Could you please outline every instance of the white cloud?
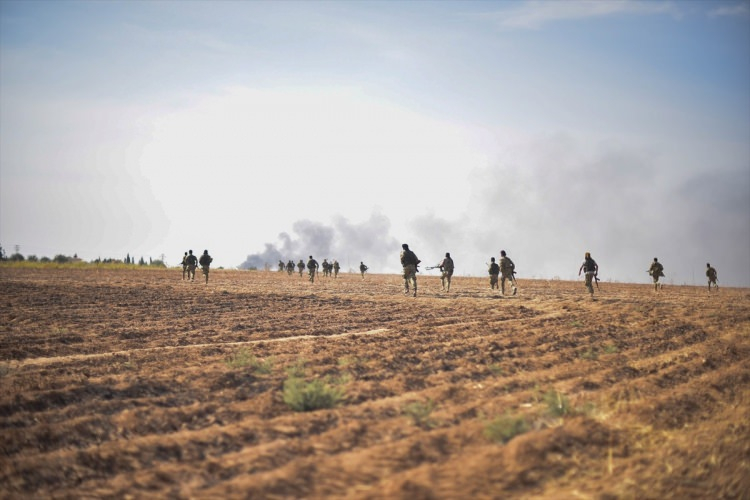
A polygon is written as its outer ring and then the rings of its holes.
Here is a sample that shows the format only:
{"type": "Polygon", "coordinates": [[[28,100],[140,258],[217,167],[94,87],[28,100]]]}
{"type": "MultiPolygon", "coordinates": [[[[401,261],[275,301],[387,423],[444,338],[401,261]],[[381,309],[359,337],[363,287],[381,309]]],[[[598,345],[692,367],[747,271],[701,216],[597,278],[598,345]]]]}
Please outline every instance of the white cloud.
{"type": "Polygon", "coordinates": [[[681,13],[675,4],[668,2],[659,2],[655,1],[647,2],[626,0],[620,1],[606,1],[570,0],[566,1],[530,0],[513,7],[507,8],[484,14],[483,17],[493,20],[500,28],[529,29],[538,29],[549,23],[624,15],[644,15],[665,14],[680,18],[681,13]]]}
{"type": "Polygon", "coordinates": [[[709,17],[745,17],[750,15],[750,4],[746,3],[740,3],[733,5],[724,5],[717,8],[713,9],[709,12],[709,17]]]}

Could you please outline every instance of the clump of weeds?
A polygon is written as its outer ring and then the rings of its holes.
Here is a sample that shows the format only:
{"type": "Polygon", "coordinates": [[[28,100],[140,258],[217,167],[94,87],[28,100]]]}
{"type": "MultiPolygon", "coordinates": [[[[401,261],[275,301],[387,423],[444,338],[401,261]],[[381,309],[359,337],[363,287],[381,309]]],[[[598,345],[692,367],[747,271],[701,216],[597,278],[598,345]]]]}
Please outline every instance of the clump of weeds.
{"type": "Polygon", "coordinates": [[[430,429],[437,426],[437,422],[433,419],[431,415],[435,408],[435,404],[430,398],[425,402],[417,401],[411,402],[405,405],[402,410],[402,413],[410,418],[414,425],[426,429],[430,429]]]}
{"type": "Polygon", "coordinates": [[[527,432],[530,428],[528,423],[522,416],[513,416],[509,414],[497,417],[487,424],[484,429],[484,436],[491,441],[495,442],[506,443],[516,436],[527,432]]]}
{"type": "Polygon", "coordinates": [[[299,412],[330,408],[336,407],[344,396],[344,392],[340,388],[332,386],[323,380],[317,379],[308,382],[302,378],[290,375],[283,385],[283,401],[293,410],[299,412]]]}

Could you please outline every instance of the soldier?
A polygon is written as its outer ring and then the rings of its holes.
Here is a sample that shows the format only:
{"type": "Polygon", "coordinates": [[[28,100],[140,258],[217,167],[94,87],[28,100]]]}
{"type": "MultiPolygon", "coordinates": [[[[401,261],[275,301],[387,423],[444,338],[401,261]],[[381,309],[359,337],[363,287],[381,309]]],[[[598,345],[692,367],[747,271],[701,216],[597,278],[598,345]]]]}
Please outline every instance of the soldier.
{"type": "Polygon", "coordinates": [[[585,284],[592,298],[594,293],[593,285],[593,281],[595,281],[598,275],[598,265],[591,256],[589,252],[586,251],[584,261],[579,269],[579,277],[582,271],[586,272],[585,273],[585,284]]]}
{"type": "Polygon", "coordinates": [[[491,263],[488,270],[489,272],[491,289],[499,288],[498,285],[498,276],[500,272],[500,267],[495,261],[494,257],[491,258],[491,263]]]}
{"type": "Polygon", "coordinates": [[[708,279],[708,289],[710,294],[712,283],[717,291],[719,288],[717,281],[717,271],[707,262],[707,268],[706,275],[708,279]]]}
{"type": "Polygon", "coordinates": [[[187,266],[187,262],[188,252],[185,252],[183,257],[182,260],[182,280],[186,280],[187,266]]]}
{"type": "Polygon", "coordinates": [[[290,259],[287,263],[286,266],[286,270],[288,275],[290,276],[293,274],[295,266],[294,262],[290,259]]]}
{"type": "Polygon", "coordinates": [[[503,295],[505,295],[505,284],[506,278],[511,283],[512,289],[512,294],[516,296],[517,290],[514,277],[515,271],[515,266],[512,260],[507,256],[505,251],[502,249],[500,253],[501,257],[499,262],[499,266],[501,275],[501,290],[503,295]]]}
{"type": "Polygon", "coordinates": [[[283,261],[284,260],[279,260],[278,267],[278,272],[283,272],[285,269],[285,265],[283,261]]]}
{"type": "Polygon", "coordinates": [[[315,275],[319,266],[318,262],[314,259],[312,255],[310,255],[307,263],[307,267],[309,275],[309,280],[310,282],[314,282],[315,275]]]}
{"type": "Polygon", "coordinates": [[[302,277],[304,269],[305,269],[305,264],[303,260],[301,258],[297,264],[297,266],[300,277],[302,277]]]}
{"type": "Polygon", "coordinates": [[[450,290],[451,280],[452,275],[454,271],[454,263],[451,257],[449,252],[446,252],[445,257],[436,267],[440,268],[441,274],[441,279],[442,289],[448,291],[450,290]],[[447,282],[447,290],[446,287],[446,280],[447,282]]]}
{"type": "Polygon", "coordinates": [[[363,281],[364,279],[365,273],[369,268],[361,260],[359,268],[363,281]]]}
{"type": "Polygon", "coordinates": [[[337,260],[334,260],[333,265],[334,274],[334,278],[337,278],[340,268],[340,265],[337,260]]]}
{"type": "Polygon", "coordinates": [[[659,263],[657,258],[654,256],[653,262],[647,272],[652,277],[654,285],[654,289],[658,291],[663,286],[659,282],[659,278],[665,276],[663,272],[663,264],[659,263]]]}
{"type": "Polygon", "coordinates": [[[323,270],[324,276],[328,276],[330,275],[329,264],[326,258],[324,258],[324,259],[321,266],[323,270]]]}
{"type": "Polygon", "coordinates": [[[408,244],[403,243],[402,246],[402,251],[400,254],[400,259],[403,269],[403,275],[405,283],[405,294],[408,295],[409,293],[410,282],[413,282],[413,296],[417,297],[417,283],[416,274],[418,271],[418,266],[421,261],[417,257],[415,253],[409,249],[408,244]]]}
{"type": "Polygon", "coordinates": [[[210,265],[213,259],[209,254],[207,250],[204,250],[204,252],[199,259],[199,263],[202,269],[202,273],[205,277],[205,282],[207,285],[209,277],[209,271],[210,265]]]}
{"type": "Polygon", "coordinates": [[[194,282],[195,272],[198,265],[198,260],[194,254],[193,256],[192,250],[189,250],[188,255],[186,258],[187,266],[187,279],[194,282]]]}

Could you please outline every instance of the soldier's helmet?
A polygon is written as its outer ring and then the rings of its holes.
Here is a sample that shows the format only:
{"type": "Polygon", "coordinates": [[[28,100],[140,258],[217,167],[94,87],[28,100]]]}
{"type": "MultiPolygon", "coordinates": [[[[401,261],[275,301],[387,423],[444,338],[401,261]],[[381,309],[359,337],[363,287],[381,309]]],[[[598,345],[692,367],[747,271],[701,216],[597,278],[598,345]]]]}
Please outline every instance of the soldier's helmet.
{"type": "Polygon", "coordinates": [[[450,257],[450,253],[448,252],[446,252],[445,257],[450,257]]]}
{"type": "Polygon", "coordinates": [[[493,257],[491,257],[491,262],[495,263],[493,262],[495,262],[495,258],[493,257]]]}
{"type": "Polygon", "coordinates": [[[191,250],[189,250],[189,254],[192,255],[193,251],[191,250]]]}
{"type": "Polygon", "coordinates": [[[204,255],[207,255],[208,254],[208,250],[204,250],[204,255]]]}
{"type": "Polygon", "coordinates": [[[657,257],[654,257],[654,262],[657,262],[658,261],[657,257]]]}
{"type": "Polygon", "coordinates": [[[408,244],[404,243],[403,245],[402,243],[402,248],[405,250],[409,249],[408,248],[408,244]]]}
{"type": "Polygon", "coordinates": [[[506,256],[506,252],[503,250],[501,250],[500,255],[504,257],[506,256]]]}
{"type": "Polygon", "coordinates": [[[710,267],[710,263],[707,263],[707,267],[710,267]]]}

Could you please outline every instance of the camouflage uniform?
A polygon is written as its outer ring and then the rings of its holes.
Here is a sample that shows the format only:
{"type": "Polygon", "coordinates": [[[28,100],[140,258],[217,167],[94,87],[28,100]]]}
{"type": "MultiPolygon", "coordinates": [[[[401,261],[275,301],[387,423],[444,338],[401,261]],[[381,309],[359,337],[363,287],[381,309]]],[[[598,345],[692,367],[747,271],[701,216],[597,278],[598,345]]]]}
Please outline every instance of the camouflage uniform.
{"type": "Polygon", "coordinates": [[[188,255],[186,258],[187,268],[187,279],[193,281],[195,276],[195,271],[198,265],[198,260],[194,254],[193,256],[192,250],[189,250],[188,255]]]}
{"type": "Polygon", "coordinates": [[[281,260],[279,260],[278,267],[278,272],[283,272],[285,269],[285,265],[283,261],[281,260]]]}
{"type": "Polygon", "coordinates": [[[340,269],[340,266],[337,260],[334,260],[333,264],[334,276],[336,279],[340,269]]]}
{"type": "Polygon", "coordinates": [[[663,272],[663,264],[659,263],[657,258],[655,257],[653,262],[650,267],[648,271],[649,275],[652,277],[654,285],[655,290],[659,290],[661,288],[661,284],[659,282],[659,278],[665,276],[663,272]]]}
{"type": "Polygon", "coordinates": [[[295,266],[294,262],[291,260],[289,260],[286,265],[286,270],[288,275],[290,276],[293,274],[295,266]]]}
{"type": "Polygon", "coordinates": [[[442,289],[446,291],[446,280],[447,282],[447,291],[451,290],[450,289],[452,275],[454,271],[454,263],[449,253],[446,253],[445,257],[438,266],[441,271],[441,279],[442,289]]]}
{"type": "Polygon", "coordinates": [[[592,298],[594,293],[593,283],[596,278],[598,274],[598,265],[591,256],[589,252],[586,252],[584,261],[579,269],[579,277],[582,271],[586,272],[585,273],[585,284],[592,298]]]}
{"type": "Polygon", "coordinates": [[[400,259],[403,269],[403,276],[405,283],[405,294],[409,294],[410,283],[413,283],[413,296],[416,297],[417,293],[417,283],[416,274],[418,270],[417,267],[420,262],[415,253],[409,249],[407,244],[402,244],[402,251],[400,254],[400,259]]]}
{"type": "Polygon", "coordinates": [[[185,252],[183,257],[182,260],[182,279],[184,280],[186,279],[187,267],[187,262],[188,252],[185,252]]]}
{"type": "Polygon", "coordinates": [[[300,276],[301,277],[305,268],[305,264],[303,260],[301,258],[297,264],[298,271],[300,276]]]}
{"type": "Polygon", "coordinates": [[[361,261],[360,265],[359,267],[362,278],[364,280],[365,273],[369,268],[361,261]]]}
{"type": "Polygon", "coordinates": [[[715,268],[711,267],[710,263],[707,263],[706,275],[708,279],[708,287],[709,293],[711,290],[712,283],[718,291],[719,287],[717,281],[717,272],[715,268]]]}
{"type": "Polygon", "coordinates": [[[499,265],[495,262],[495,258],[493,256],[491,259],[491,263],[488,270],[490,277],[490,283],[491,289],[499,288],[498,285],[498,278],[500,271],[499,265]]]}
{"type": "Polygon", "coordinates": [[[504,250],[501,250],[501,257],[499,263],[499,267],[501,275],[501,291],[504,296],[505,292],[505,283],[506,279],[511,283],[512,287],[513,295],[516,295],[517,289],[514,283],[514,274],[515,266],[513,262],[506,254],[504,250]]]}
{"type": "Polygon", "coordinates": [[[309,275],[309,280],[310,282],[314,282],[315,275],[319,266],[318,262],[311,256],[309,256],[309,259],[307,263],[307,267],[309,275]]]}
{"type": "Polygon", "coordinates": [[[209,275],[209,271],[210,265],[213,259],[209,254],[207,250],[204,250],[204,252],[201,256],[199,260],[199,264],[201,265],[202,273],[205,277],[205,283],[208,284],[209,275]]]}

